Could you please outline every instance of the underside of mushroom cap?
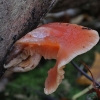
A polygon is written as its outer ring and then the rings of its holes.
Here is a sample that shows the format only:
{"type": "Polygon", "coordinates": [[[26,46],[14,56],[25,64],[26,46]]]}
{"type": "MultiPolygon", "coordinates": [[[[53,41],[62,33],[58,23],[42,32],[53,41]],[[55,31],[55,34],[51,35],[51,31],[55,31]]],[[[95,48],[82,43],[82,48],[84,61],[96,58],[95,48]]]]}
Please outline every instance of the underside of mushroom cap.
{"type": "MultiPolygon", "coordinates": [[[[11,61],[3,66],[5,67],[3,68],[8,68],[10,70],[14,72],[24,72],[29,71],[35,68],[38,64],[41,59],[42,56],[40,54],[36,53],[32,47],[28,47],[24,46],[26,47],[23,46],[24,48],[20,50],[19,49],[20,53],[19,52],[17,56],[16,53],[17,52],[12,50],[11,56],[13,53],[13,57],[9,56],[8,58],[12,60],[11,61]],[[15,56],[16,54],[16,58],[15,56]]],[[[18,46],[14,45],[15,46],[14,49],[18,46]]]]}

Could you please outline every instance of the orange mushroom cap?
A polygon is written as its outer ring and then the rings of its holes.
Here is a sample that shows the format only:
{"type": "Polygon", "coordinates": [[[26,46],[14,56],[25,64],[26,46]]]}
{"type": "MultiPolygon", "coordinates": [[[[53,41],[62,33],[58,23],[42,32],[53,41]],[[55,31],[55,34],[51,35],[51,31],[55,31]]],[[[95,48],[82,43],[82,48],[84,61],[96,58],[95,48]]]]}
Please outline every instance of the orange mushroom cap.
{"type": "Polygon", "coordinates": [[[6,68],[8,68],[16,72],[20,71],[23,72],[30,70],[36,67],[40,60],[42,55],[45,59],[56,59],[56,63],[55,66],[48,71],[48,76],[45,82],[45,86],[44,90],[46,94],[49,94],[55,91],[61,82],[64,77],[64,71],[63,69],[67,63],[71,61],[76,56],[86,52],[96,45],[99,40],[99,36],[97,32],[94,30],[90,29],[86,27],[80,26],[75,24],[63,23],[49,23],[51,24],[46,24],[41,26],[34,30],[30,32],[16,42],[12,48],[5,65],[3,66],[6,68]]]}

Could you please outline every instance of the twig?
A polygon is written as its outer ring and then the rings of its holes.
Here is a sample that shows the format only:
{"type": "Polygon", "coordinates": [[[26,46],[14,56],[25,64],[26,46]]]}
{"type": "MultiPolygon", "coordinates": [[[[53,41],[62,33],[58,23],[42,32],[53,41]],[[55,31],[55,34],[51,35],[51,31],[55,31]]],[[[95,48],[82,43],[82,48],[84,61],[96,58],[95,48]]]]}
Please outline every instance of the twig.
{"type": "MultiPolygon", "coordinates": [[[[71,61],[72,65],[80,72],[85,76],[91,81],[93,82],[93,80],[90,76],[86,75],[88,74],[86,73],[82,70],[81,70],[77,64],[75,62],[71,61]]],[[[95,81],[96,85],[100,86],[100,84],[99,83],[95,81]]]]}

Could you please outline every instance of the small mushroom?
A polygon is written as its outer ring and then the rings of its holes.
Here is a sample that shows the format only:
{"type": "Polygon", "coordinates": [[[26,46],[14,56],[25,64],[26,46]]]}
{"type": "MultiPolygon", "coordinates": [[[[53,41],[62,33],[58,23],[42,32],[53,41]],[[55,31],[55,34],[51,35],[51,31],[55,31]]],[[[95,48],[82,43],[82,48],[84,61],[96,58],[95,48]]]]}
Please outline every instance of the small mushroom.
{"type": "Polygon", "coordinates": [[[50,94],[55,91],[61,82],[64,77],[64,71],[63,69],[67,63],[68,63],[74,58],[78,55],[79,55],[86,52],[96,45],[99,40],[99,36],[97,32],[95,30],[74,24],[64,23],[49,23],[51,24],[46,24],[41,26],[34,30],[30,32],[16,42],[12,48],[11,51],[8,56],[6,62],[4,66],[4,68],[9,68],[9,69],[14,71],[15,72],[23,72],[31,70],[35,68],[38,64],[42,56],[46,59],[56,59],[56,63],[55,66],[48,71],[48,76],[45,82],[45,86],[44,91],[46,94],[50,94]]]}

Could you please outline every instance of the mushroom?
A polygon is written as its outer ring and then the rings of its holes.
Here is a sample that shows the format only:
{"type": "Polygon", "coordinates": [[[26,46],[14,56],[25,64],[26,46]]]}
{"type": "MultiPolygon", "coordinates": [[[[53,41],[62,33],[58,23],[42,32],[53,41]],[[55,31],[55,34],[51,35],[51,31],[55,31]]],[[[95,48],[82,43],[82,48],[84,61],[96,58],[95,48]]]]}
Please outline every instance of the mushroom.
{"type": "Polygon", "coordinates": [[[63,23],[50,23],[41,26],[34,30],[30,32],[16,42],[12,48],[10,52],[4,65],[4,68],[8,68],[13,71],[16,72],[23,72],[31,70],[35,68],[38,64],[42,56],[46,59],[56,59],[56,63],[55,66],[48,71],[48,76],[45,82],[45,86],[44,90],[45,94],[50,94],[55,91],[61,82],[64,77],[64,71],[63,69],[67,63],[68,63],[74,58],[78,55],[79,55],[86,52],[96,45],[99,40],[99,36],[97,32],[96,31],[86,27],[80,26],[75,24],[63,23]]]}

